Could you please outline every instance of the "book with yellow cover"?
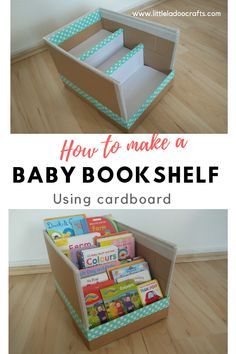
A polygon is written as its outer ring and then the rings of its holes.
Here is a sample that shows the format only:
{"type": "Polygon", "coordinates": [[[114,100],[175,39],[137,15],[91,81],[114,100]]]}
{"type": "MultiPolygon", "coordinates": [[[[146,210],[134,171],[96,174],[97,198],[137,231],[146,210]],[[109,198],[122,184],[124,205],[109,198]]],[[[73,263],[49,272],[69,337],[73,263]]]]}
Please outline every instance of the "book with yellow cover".
{"type": "Polygon", "coordinates": [[[138,292],[142,303],[143,305],[144,306],[148,305],[163,298],[163,295],[161,289],[157,280],[155,279],[150,281],[149,281],[139,285],[137,285],[138,292]]]}

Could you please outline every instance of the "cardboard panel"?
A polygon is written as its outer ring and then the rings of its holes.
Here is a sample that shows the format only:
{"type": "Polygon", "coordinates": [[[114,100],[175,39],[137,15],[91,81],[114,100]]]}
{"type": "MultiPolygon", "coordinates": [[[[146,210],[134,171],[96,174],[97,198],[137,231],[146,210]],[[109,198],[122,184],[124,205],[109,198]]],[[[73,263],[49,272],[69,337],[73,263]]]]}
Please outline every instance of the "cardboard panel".
{"type": "Polygon", "coordinates": [[[136,241],[135,246],[136,244],[136,255],[141,256],[148,262],[150,269],[152,277],[152,279],[156,279],[158,280],[164,295],[168,295],[167,291],[169,276],[171,269],[172,265],[172,261],[166,258],[149,248],[144,246],[138,242],[136,241]]]}
{"type": "Polygon", "coordinates": [[[161,38],[149,33],[140,30],[108,19],[102,18],[102,22],[103,28],[110,31],[114,31],[120,28],[124,28],[124,40],[125,46],[131,49],[140,43],[144,43],[144,63],[149,66],[165,73],[171,68],[172,58],[174,51],[175,43],[166,39],[161,38]]]}
{"type": "Polygon", "coordinates": [[[63,290],[65,294],[68,298],[73,307],[75,308],[81,318],[83,318],[82,312],[80,306],[79,300],[77,292],[73,269],[68,264],[65,260],[65,256],[63,254],[59,254],[54,248],[49,240],[47,236],[45,236],[45,239],[52,272],[60,286],[63,290]]]}
{"type": "Polygon", "coordinates": [[[100,21],[88,27],[84,30],[78,33],[72,37],[60,44],[59,46],[63,49],[67,51],[71,50],[73,48],[77,45],[81,43],[87,39],[91,36],[95,34],[100,30],[102,29],[102,25],[101,21],[100,21]]]}
{"type": "Polygon", "coordinates": [[[90,69],[88,66],[81,63],[75,60],[56,48],[56,47],[49,46],[49,49],[58,70],[60,74],[66,77],[66,78],[88,94],[119,115],[122,116],[117,95],[118,86],[110,80],[107,79],[94,70],[90,69]]]}

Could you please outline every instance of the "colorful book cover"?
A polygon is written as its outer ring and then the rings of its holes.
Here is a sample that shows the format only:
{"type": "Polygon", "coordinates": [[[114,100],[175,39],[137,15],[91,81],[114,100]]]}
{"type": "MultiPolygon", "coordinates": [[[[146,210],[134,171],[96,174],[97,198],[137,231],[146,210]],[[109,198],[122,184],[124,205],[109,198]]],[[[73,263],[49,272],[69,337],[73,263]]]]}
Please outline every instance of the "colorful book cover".
{"type": "Polygon", "coordinates": [[[44,226],[48,234],[52,239],[53,241],[60,238],[65,237],[69,237],[74,236],[77,234],[83,234],[82,223],[81,226],[81,230],[78,229],[76,234],[73,226],[73,222],[77,221],[77,224],[81,223],[82,220],[85,220],[86,216],[85,214],[80,214],[78,215],[66,216],[53,218],[49,218],[44,220],[44,226]]]}
{"type": "Polygon", "coordinates": [[[84,233],[98,232],[102,235],[105,235],[115,233],[119,231],[116,223],[112,218],[111,216],[99,216],[97,217],[92,217],[84,219],[81,222],[82,227],[84,231],[84,233]]]}
{"type": "Polygon", "coordinates": [[[114,267],[120,264],[119,260],[114,262],[107,263],[100,265],[91,267],[82,269],[80,269],[80,277],[83,278],[93,276],[107,271],[108,268],[114,267]]]}
{"type": "Polygon", "coordinates": [[[79,249],[89,248],[93,247],[97,247],[94,244],[94,238],[100,234],[98,233],[92,233],[90,234],[85,234],[83,235],[57,239],[54,241],[57,247],[72,260],[72,261],[78,268],[78,259],[77,254],[79,249]]]}
{"type": "Polygon", "coordinates": [[[102,297],[108,315],[109,321],[134,311],[142,307],[142,304],[138,294],[137,287],[132,279],[119,284],[115,284],[111,286],[101,289],[100,290],[102,297]]]}
{"type": "Polygon", "coordinates": [[[97,283],[96,285],[89,285],[83,288],[83,290],[85,301],[88,317],[89,327],[92,328],[104,323],[108,322],[108,317],[106,311],[101,295],[100,290],[98,290],[104,287],[110,286],[115,282],[111,280],[106,281],[101,283],[97,283]]]}
{"type": "Polygon", "coordinates": [[[152,280],[145,283],[141,284],[137,286],[138,292],[143,305],[143,306],[148,305],[163,298],[163,295],[161,289],[157,280],[152,280]]]}
{"type": "Polygon", "coordinates": [[[142,262],[131,265],[129,263],[125,266],[118,268],[117,268],[111,272],[112,276],[112,277],[117,284],[126,280],[133,279],[135,283],[136,284],[140,284],[148,281],[151,280],[151,277],[148,264],[147,262],[142,262]]]}
{"type": "Polygon", "coordinates": [[[107,237],[123,236],[132,236],[132,233],[131,233],[127,231],[120,231],[118,232],[110,234],[102,235],[101,235],[95,238],[95,243],[101,239],[103,239],[107,237]]]}
{"type": "Polygon", "coordinates": [[[118,256],[119,260],[122,260],[131,258],[131,259],[135,257],[135,240],[133,236],[132,235],[128,236],[120,235],[121,236],[108,237],[99,239],[98,237],[97,242],[97,244],[102,247],[110,245],[115,245],[118,249],[118,256]]]}
{"type": "Polygon", "coordinates": [[[78,251],[79,268],[85,268],[100,265],[111,262],[118,261],[118,248],[115,246],[109,246],[105,247],[101,247],[89,249],[82,249],[78,251]]]}
{"type": "Polygon", "coordinates": [[[140,258],[134,261],[124,260],[120,265],[113,267],[109,267],[107,270],[109,278],[113,279],[112,278],[112,271],[118,269],[123,268],[121,267],[125,267],[128,265],[126,264],[131,265],[132,265],[146,261],[142,258],[140,258]]]}
{"type": "Polygon", "coordinates": [[[108,276],[106,272],[102,272],[104,273],[99,273],[99,274],[84,278],[81,279],[81,283],[82,287],[84,287],[88,285],[93,285],[97,283],[103,282],[107,280],[109,280],[108,277],[108,276]]]}

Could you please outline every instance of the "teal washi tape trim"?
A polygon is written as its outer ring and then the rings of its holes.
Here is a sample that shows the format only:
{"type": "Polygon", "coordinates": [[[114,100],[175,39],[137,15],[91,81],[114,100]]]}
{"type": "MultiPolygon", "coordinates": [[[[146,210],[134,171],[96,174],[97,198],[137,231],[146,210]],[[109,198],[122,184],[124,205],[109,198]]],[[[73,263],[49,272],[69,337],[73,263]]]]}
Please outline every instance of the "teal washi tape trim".
{"type": "Polygon", "coordinates": [[[57,290],[62,298],[70,313],[79,328],[89,341],[90,341],[112,332],[125,326],[145,317],[162,310],[168,308],[170,303],[170,297],[168,296],[160,300],[133,312],[130,313],[101,325],[90,330],[85,328],[81,320],[76,311],[70,303],[68,299],[62,289],[59,285],[55,279],[55,281],[57,290]]]}
{"type": "Polygon", "coordinates": [[[129,129],[137,120],[151,104],[154,100],[161,92],[174,77],[174,70],[171,71],[171,72],[163,81],[152,93],[139,108],[128,120],[127,123],[127,128],[129,129]]]}
{"type": "Polygon", "coordinates": [[[93,12],[88,14],[87,16],[80,18],[76,21],[70,24],[62,29],[51,35],[48,39],[52,44],[58,45],[90,26],[100,21],[101,21],[101,15],[99,10],[97,10],[93,12]]]}
{"type": "Polygon", "coordinates": [[[89,50],[82,54],[79,58],[81,61],[85,61],[87,59],[99,50],[103,48],[105,46],[111,42],[120,35],[123,34],[123,29],[119,29],[113,33],[97,44],[89,50]]]}
{"type": "Polygon", "coordinates": [[[108,69],[104,72],[109,76],[113,76],[111,75],[116,71],[124,64],[130,59],[137,53],[144,48],[144,45],[142,44],[140,44],[134,48],[130,51],[124,56],[115,63],[108,69]]]}
{"type": "Polygon", "coordinates": [[[80,95],[92,104],[100,111],[105,114],[110,118],[122,126],[122,127],[127,128],[127,121],[123,118],[121,117],[117,114],[112,111],[107,107],[88,94],[78,87],[68,80],[62,75],[60,76],[63,82],[80,95]]]}
{"type": "Polygon", "coordinates": [[[62,75],[60,76],[63,82],[80,95],[92,104],[100,111],[105,114],[114,121],[119,124],[123,127],[127,129],[131,128],[131,127],[138,119],[144,112],[154,100],[174,77],[174,69],[153,92],[145,101],[133,115],[127,120],[115,113],[98,101],[71,82],[62,75]]]}

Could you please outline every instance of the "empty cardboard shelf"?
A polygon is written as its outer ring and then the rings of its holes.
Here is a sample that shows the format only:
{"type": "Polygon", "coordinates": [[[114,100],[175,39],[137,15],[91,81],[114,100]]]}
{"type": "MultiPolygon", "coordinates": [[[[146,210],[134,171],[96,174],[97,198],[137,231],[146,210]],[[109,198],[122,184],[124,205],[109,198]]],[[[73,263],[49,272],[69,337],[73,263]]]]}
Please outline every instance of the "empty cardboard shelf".
{"type": "Polygon", "coordinates": [[[176,50],[179,37],[179,30],[156,23],[103,9],[98,9],[79,18],[45,37],[47,43],[61,78],[66,86],[75,92],[96,108],[106,117],[122,128],[122,130],[129,131],[135,127],[137,122],[160,100],[172,85],[174,74],[174,66],[176,50]]]}
{"type": "Polygon", "coordinates": [[[138,69],[131,77],[122,84],[121,88],[126,106],[127,116],[131,117],[138,109],[149,97],[156,88],[159,87],[167,75],[160,72],[147,66],[144,65],[138,69]]]}
{"type": "Polygon", "coordinates": [[[75,57],[78,58],[84,53],[86,52],[103,40],[111,34],[112,33],[108,31],[103,29],[94,34],[86,40],[69,50],[68,53],[69,53],[75,57]]]}

